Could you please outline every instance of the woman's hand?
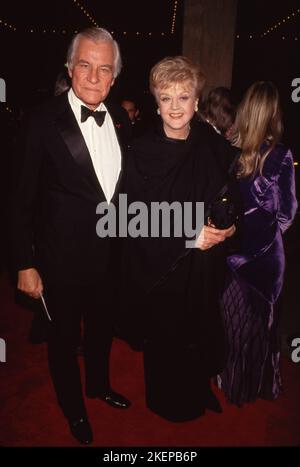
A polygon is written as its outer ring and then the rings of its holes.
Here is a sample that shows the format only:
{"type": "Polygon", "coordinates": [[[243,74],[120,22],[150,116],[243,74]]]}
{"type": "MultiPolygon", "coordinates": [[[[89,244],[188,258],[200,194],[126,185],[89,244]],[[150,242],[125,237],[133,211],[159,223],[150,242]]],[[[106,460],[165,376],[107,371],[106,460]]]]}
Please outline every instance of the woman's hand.
{"type": "Polygon", "coordinates": [[[226,229],[218,229],[211,225],[203,227],[197,240],[195,246],[201,250],[206,250],[212,247],[217,244],[223,242],[227,238],[231,237],[235,233],[236,229],[235,224],[226,229]]]}
{"type": "Polygon", "coordinates": [[[226,238],[230,238],[236,231],[236,227],[234,224],[228,228],[223,230],[223,233],[225,230],[226,234],[226,238]]]}

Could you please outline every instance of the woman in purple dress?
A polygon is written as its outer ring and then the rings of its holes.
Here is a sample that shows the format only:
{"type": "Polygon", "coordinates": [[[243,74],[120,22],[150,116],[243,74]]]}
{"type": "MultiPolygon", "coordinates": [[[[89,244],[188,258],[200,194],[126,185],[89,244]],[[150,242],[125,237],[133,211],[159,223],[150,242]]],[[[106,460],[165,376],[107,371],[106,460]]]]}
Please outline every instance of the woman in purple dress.
{"type": "Polygon", "coordinates": [[[278,319],[279,311],[278,301],[284,280],[285,258],[282,235],[291,224],[297,209],[293,161],[292,152],[279,142],[282,132],[282,124],[278,91],[271,82],[256,82],[247,91],[238,109],[235,126],[236,132],[234,142],[242,151],[238,162],[237,173],[243,201],[243,212],[240,249],[228,258],[229,274],[222,299],[225,324],[230,350],[226,368],[218,377],[218,382],[229,402],[240,405],[260,398],[273,400],[281,393],[282,387],[279,365],[280,347],[278,319]]]}

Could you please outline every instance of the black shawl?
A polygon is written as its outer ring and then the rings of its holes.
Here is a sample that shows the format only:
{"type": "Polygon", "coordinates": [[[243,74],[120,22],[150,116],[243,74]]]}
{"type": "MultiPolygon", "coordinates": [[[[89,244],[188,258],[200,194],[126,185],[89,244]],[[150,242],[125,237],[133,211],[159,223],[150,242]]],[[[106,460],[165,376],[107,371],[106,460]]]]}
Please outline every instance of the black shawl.
{"type": "MultiPolygon", "coordinates": [[[[126,238],[123,245],[122,266],[122,304],[124,332],[128,334],[142,334],[147,338],[172,338],[189,345],[200,345],[202,350],[207,351],[207,347],[211,348],[211,353],[215,355],[214,345],[218,342],[217,348],[224,354],[223,328],[219,312],[218,298],[223,276],[225,261],[224,245],[218,245],[204,252],[194,248],[187,251],[185,244],[186,238],[126,238]]],[[[193,120],[191,126],[191,130],[188,139],[184,141],[167,138],[161,128],[151,131],[135,142],[129,152],[122,191],[128,195],[128,202],[142,201],[149,206],[152,201],[183,202],[204,202],[206,206],[216,196],[227,181],[226,172],[221,169],[220,158],[230,161],[234,156],[234,152],[228,143],[216,134],[211,132],[207,125],[193,120]]],[[[210,369],[220,365],[220,352],[216,350],[216,358],[208,359],[210,369]]]]}

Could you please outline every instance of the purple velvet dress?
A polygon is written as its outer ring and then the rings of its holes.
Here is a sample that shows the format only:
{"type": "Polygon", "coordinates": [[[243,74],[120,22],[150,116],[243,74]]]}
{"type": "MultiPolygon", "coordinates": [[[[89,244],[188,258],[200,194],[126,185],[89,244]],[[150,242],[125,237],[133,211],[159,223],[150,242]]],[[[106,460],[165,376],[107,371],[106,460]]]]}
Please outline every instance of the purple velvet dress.
{"type": "Polygon", "coordinates": [[[263,174],[252,178],[241,178],[239,182],[244,208],[242,223],[242,239],[240,251],[228,257],[229,270],[226,284],[222,299],[222,306],[226,331],[229,343],[229,355],[226,368],[218,377],[218,383],[224,392],[229,402],[239,405],[256,400],[258,397],[271,400],[276,398],[282,390],[279,366],[280,344],[278,328],[279,296],[283,285],[285,264],[285,257],[282,238],[284,231],[291,225],[297,209],[293,160],[291,151],[279,143],[268,156],[264,165],[263,174]]]}

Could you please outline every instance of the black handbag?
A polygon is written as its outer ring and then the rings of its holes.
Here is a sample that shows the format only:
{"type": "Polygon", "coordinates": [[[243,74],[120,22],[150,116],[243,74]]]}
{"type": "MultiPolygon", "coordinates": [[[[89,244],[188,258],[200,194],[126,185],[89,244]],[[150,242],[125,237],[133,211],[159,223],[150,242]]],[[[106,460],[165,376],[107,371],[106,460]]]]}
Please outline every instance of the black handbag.
{"type": "Polygon", "coordinates": [[[236,207],[232,200],[227,185],[226,185],[218,195],[213,202],[211,202],[206,212],[206,217],[208,224],[212,224],[214,226],[219,229],[226,229],[233,225],[237,218],[237,212],[236,207]]]}
{"type": "MultiPolygon", "coordinates": [[[[210,203],[205,213],[205,219],[207,223],[213,225],[219,229],[226,229],[233,225],[236,221],[238,217],[238,208],[232,198],[232,189],[231,191],[227,183],[210,203]]],[[[232,162],[228,171],[228,176],[231,177],[237,161],[242,151],[238,150],[233,161],[232,162]]]]}

